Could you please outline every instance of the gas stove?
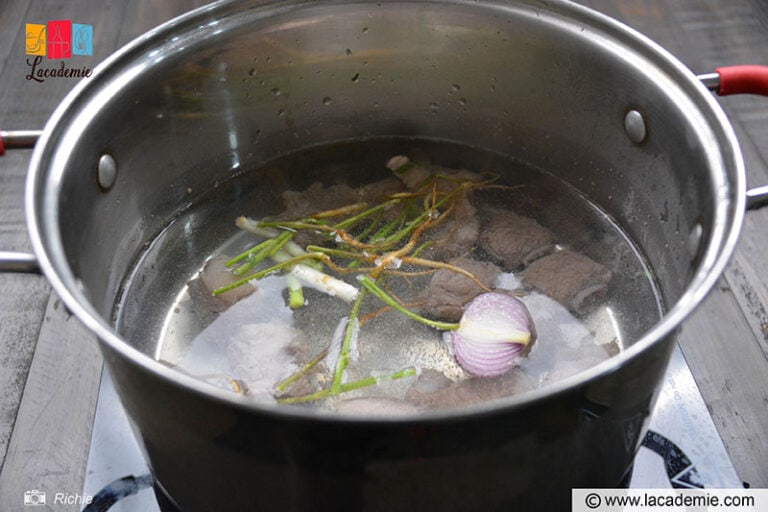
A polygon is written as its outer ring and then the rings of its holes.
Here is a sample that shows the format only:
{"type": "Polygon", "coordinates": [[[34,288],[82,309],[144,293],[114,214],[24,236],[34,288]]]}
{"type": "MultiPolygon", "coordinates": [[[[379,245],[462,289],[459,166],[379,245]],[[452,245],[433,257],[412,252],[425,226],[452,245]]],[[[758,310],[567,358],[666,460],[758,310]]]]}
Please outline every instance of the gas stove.
{"type": "MultiPolygon", "coordinates": [[[[740,488],[743,484],[737,475],[681,351],[677,346],[673,353],[657,403],[652,414],[648,431],[638,452],[629,486],[633,488],[740,488]]],[[[153,482],[149,470],[131,430],[129,421],[117,397],[109,373],[105,371],[102,379],[95,418],[83,496],[93,496],[93,502],[82,512],[133,512],[137,510],[148,512],[166,512],[170,507],[166,504],[159,504],[152,487],[153,482]]]]}

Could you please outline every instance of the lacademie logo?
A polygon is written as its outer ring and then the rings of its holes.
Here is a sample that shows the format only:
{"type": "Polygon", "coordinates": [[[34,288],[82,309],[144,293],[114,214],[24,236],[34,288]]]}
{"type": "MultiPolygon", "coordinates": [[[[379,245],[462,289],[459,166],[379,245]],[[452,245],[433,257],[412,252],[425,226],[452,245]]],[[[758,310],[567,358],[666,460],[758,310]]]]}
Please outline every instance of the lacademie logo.
{"type": "Polygon", "coordinates": [[[41,67],[44,56],[49,60],[60,59],[70,59],[73,55],[80,56],[91,56],[93,52],[93,26],[74,23],[70,20],[55,20],[42,24],[26,23],[25,38],[26,54],[35,57],[26,59],[27,64],[30,68],[30,72],[25,76],[26,80],[44,82],[46,78],[76,78],[89,77],[92,73],[91,69],[85,66],[79,67],[69,67],[62,61],[58,67],[41,67]]]}

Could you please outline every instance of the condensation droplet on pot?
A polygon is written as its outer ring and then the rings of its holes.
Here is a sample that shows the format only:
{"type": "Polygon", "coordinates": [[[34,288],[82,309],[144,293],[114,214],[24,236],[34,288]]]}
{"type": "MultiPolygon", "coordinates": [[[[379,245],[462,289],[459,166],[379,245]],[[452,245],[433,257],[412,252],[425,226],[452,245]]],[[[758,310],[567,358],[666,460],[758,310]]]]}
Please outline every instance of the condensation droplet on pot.
{"type": "Polygon", "coordinates": [[[458,101],[460,105],[465,106],[467,103],[467,99],[463,97],[460,97],[458,101]]]}
{"type": "Polygon", "coordinates": [[[439,103],[437,102],[431,102],[429,105],[429,107],[431,111],[433,114],[438,112],[437,111],[439,110],[439,103]]]}
{"type": "Polygon", "coordinates": [[[323,97],[322,101],[323,105],[330,105],[332,102],[332,98],[331,98],[327,96],[325,97],[323,97]]]}
{"type": "Polygon", "coordinates": [[[270,90],[271,94],[275,96],[279,96],[281,93],[280,89],[278,88],[274,88],[270,90]]]}
{"type": "Polygon", "coordinates": [[[258,73],[257,72],[255,68],[251,68],[248,73],[250,76],[254,76],[258,73]]]}
{"type": "Polygon", "coordinates": [[[111,189],[116,180],[117,167],[114,159],[111,155],[104,153],[99,159],[97,169],[97,181],[102,190],[107,191],[111,189]]]}
{"type": "Polygon", "coordinates": [[[663,211],[659,213],[659,221],[663,223],[667,221],[669,216],[669,210],[668,201],[664,201],[664,207],[663,211]]]}
{"type": "Polygon", "coordinates": [[[351,56],[352,54],[352,53],[351,49],[347,48],[345,52],[347,56],[351,56]]]}
{"type": "Polygon", "coordinates": [[[639,111],[632,109],[625,115],[624,124],[624,128],[627,135],[632,142],[639,144],[645,140],[647,133],[647,127],[643,116],[639,111]]]}
{"type": "Polygon", "coordinates": [[[461,87],[457,84],[451,84],[452,93],[453,92],[459,92],[461,89],[461,87]]]}
{"type": "Polygon", "coordinates": [[[279,109],[278,112],[278,117],[283,117],[285,116],[285,112],[284,109],[279,109]]]}
{"type": "Polygon", "coordinates": [[[363,27],[361,32],[363,33],[367,33],[369,29],[367,28],[369,27],[363,27]]]}
{"type": "Polygon", "coordinates": [[[352,82],[356,82],[355,83],[359,81],[359,73],[356,73],[352,78],[352,82]]]}

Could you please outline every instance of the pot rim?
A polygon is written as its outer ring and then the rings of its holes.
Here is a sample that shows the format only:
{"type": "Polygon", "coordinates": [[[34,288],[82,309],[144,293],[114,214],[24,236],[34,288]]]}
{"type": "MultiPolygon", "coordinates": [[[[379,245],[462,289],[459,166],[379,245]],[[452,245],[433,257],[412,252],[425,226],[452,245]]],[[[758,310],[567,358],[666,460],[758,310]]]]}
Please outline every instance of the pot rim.
{"type": "MultiPolygon", "coordinates": [[[[180,28],[197,26],[234,10],[244,0],[221,0],[179,16],[136,38],[106,59],[94,69],[91,77],[78,83],[59,105],[47,123],[32,155],[27,178],[25,198],[26,217],[32,246],[42,271],[66,306],[110,349],[143,371],[159,377],[167,383],[193,392],[200,396],[252,412],[309,420],[369,423],[400,423],[434,421],[452,421],[468,416],[491,414],[523,407],[587,385],[593,380],[616,371],[662,340],[672,335],[703,300],[720,277],[738,241],[746,204],[746,174],[740,148],[734,130],[717,101],[690,70],[669,52],[639,32],[608,16],[568,0],[549,0],[545,3],[529,0],[522,3],[580,27],[587,27],[621,42],[625,50],[642,54],[664,69],[712,121],[710,127],[718,137],[718,149],[724,166],[733,168],[734,187],[718,186],[714,228],[710,241],[692,279],[681,296],[654,326],[628,348],[592,368],[539,389],[474,405],[452,409],[427,411],[390,417],[360,417],[330,412],[254,403],[247,398],[209,385],[164,365],[129,344],[93,308],[67,263],[57,225],[57,187],[49,185],[64,173],[54,158],[57,147],[74,143],[61,135],[72,122],[81,101],[98,89],[100,80],[110,75],[141,52],[170,39],[180,28]]],[[[268,2],[252,2],[251,10],[300,9],[315,2],[303,0],[280,0],[268,2]]],[[[434,4],[462,4],[479,10],[486,7],[469,0],[425,0],[434,4]]],[[[336,3],[376,3],[375,0],[337,0],[336,3]]],[[[511,5],[504,0],[490,0],[488,5],[511,5]]],[[[408,4],[420,0],[405,0],[408,4]]]]}

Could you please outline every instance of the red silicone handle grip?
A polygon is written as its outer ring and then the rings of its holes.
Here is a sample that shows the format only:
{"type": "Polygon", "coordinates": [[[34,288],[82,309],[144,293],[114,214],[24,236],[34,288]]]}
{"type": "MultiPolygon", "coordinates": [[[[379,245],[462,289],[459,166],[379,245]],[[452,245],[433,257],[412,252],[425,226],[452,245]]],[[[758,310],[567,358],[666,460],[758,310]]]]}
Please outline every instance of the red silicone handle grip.
{"type": "Polygon", "coordinates": [[[5,152],[5,147],[2,138],[1,134],[0,137],[0,156],[2,156],[5,152]]]}
{"type": "Polygon", "coordinates": [[[720,77],[720,83],[717,92],[719,95],[744,94],[756,94],[768,96],[768,66],[752,65],[739,65],[735,66],[720,67],[715,70],[720,77]]]}

